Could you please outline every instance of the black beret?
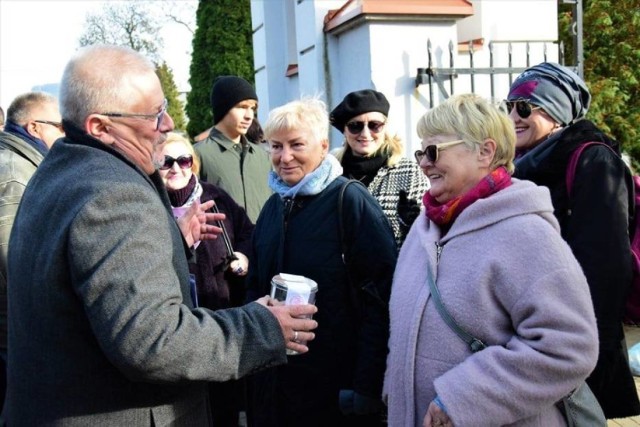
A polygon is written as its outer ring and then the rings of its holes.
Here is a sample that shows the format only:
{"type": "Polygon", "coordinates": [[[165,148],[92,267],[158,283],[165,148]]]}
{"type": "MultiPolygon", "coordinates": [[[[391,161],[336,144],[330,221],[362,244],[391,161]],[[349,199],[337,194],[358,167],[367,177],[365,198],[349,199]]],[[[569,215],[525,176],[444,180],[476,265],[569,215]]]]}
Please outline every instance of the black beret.
{"type": "Polygon", "coordinates": [[[365,113],[372,112],[379,112],[387,116],[390,108],[389,103],[383,93],[369,89],[349,93],[345,97],[332,111],[330,115],[330,123],[341,132],[344,132],[344,128],[347,122],[352,118],[365,113]]]}

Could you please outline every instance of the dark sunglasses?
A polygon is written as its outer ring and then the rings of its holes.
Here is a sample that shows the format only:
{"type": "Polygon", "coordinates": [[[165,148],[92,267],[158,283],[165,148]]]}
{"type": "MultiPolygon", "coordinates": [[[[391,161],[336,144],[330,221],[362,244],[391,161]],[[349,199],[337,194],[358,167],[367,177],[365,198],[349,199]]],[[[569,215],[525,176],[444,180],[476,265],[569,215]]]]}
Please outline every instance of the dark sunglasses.
{"type": "Polygon", "coordinates": [[[172,168],[176,161],[181,169],[187,169],[192,167],[193,163],[193,157],[190,155],[183,155],[176,158],[166,155],[165,154],[164,163],[160,168],[162,170],[167,170],[172,168]]]}
{"type": "Polygon", "coordinates": [[[425,156],[426,156],[429,162],[434,163],[438,161],[438,155],[439,151],[454,145],[456,145],[464,142],[464,140],[456,140],[442,143],[436,145],[434,144],[426,146],[424,150],[419,150],[415,151],[414,155],[419,165],[425,156]]]}
{"type": "Polygon", "coordinates": [[[347,129],[351,134],[356,135],[360,134],[363,130],[366,122],[367,127],[371,132],[376,133],[380,131],[386,122],[378,121],[371,121],[367,122],[361,121],[351,121],[346,124],[347,129]]]}
{"type": "Polygon", "coordinates": [[[505,101],[506,108],[508,113],[510,114],[515,106],[518,115],[522,118],[528,118],[534,110],[540,109],[541,107],[533,105],[528,102],[524,100],[517,100],[515,101],[505,101]]]}

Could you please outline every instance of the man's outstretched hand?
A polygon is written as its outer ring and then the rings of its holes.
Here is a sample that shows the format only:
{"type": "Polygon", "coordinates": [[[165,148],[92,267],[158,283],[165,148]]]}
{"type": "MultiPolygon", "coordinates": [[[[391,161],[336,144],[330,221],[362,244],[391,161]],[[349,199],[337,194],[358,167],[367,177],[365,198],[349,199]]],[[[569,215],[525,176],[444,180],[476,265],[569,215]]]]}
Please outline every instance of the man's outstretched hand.
{"type": "Polygon", "coordinates": [[[201,240],[209,240],[216,239],[222,232],[221,228],[210,224],[216,221],[220,221],[225,219],[225,215],[221,213],[215,213],[207,212],[214,204],[213,200],[202,203],[196,200],[187,211],[186,213],[177,220],[180,229],[189,247],[193,247],[195,243],[201,240]]]}

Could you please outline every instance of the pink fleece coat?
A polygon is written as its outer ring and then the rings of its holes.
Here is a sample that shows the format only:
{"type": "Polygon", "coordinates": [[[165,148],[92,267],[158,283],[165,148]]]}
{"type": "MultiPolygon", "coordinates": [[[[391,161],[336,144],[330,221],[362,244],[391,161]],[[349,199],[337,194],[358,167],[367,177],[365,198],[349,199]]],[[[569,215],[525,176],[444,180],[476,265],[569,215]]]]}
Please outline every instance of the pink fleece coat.
{"type": "Polygon", "coordinates": [[[513,185],[487,198],[475,202],[463,211],[446,235],[442,237],[439,227],[422,215],[415,222],[401,251],[395,273],[390,304],[391,330],[384,394],[389,406],[389,426],[421,426],[429,404],[438,394],[455,426],[565,426],[564,420],[554,404],[586,378],[595,365],[598,351],[596,323],[586,280],[568,245],[561,238],[548,191],[529,182],[513,179],[513,185]],[[459,324],[490,347],[473,355],[466,345],[442,320],[431,299],[425,271],[432,270],[446,307],[459,324]],[[438,244],[441,248],[439,262],[436,257],[438,244]]]}

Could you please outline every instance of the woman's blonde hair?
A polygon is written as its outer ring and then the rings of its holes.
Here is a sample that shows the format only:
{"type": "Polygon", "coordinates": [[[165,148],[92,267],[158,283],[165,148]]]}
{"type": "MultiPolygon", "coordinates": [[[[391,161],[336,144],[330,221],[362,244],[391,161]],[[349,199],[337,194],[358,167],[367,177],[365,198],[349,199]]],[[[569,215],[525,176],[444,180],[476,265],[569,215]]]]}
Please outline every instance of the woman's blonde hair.
{"type": "Polygon", "coordinates": [[[193,174],[199,175],[200,165],[200,160],[194,149],[192,144],[188,137],[178,132],[168,132],[166,140],[165,145],[176,143],[182,143],[193,158],[193,164],[191,168],[193,174]]]}
{"type": "MultiPolygon", "coordinates": [[[[366,157],[373,157],[378,155],[382,155],[388,157],[387,166],[393,166],[398,163],[403,156],[403,151],[404,147],[401,138],[396,134],[392,134],[387,131],[385,125],[383,142],[377,147],[376,151],[366,157]]],[[[341,162],[345,152],[349,146],[345,136],[343,146],[334,152],[334,156],[341,162]]]]}
{"type": "Polygon", "coordinates": [[[515,145],[516,137],[513,122],[498,106],[493,105],[487,100],[475,94],[462,94],[452,96],[443,103],[428,111],[418,120],[417,127],[418,136],[422,139],[432,136],[441,135],[455,135],[464,140],[467,146],[474,149],[488,138],[496,141],[496,152],[490,166],[491,171],[503,165],[511,174],[514,169],[513,161],[515,153],[515,145]]]}

